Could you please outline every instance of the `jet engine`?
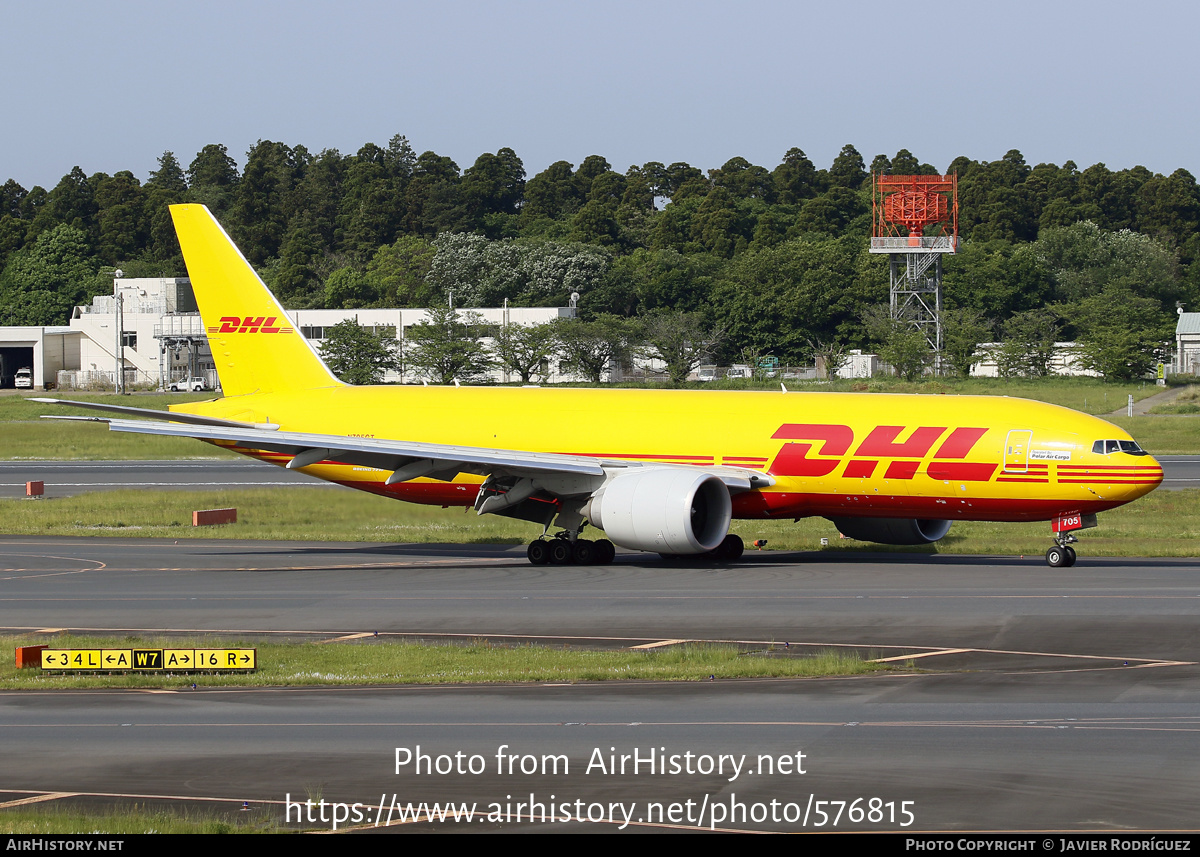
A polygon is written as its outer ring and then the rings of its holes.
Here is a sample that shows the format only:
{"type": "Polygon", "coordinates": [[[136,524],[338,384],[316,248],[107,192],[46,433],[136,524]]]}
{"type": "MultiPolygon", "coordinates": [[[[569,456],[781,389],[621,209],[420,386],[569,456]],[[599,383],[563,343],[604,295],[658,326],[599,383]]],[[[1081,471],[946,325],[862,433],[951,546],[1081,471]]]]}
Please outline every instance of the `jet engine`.
{"type": "Polygon", "coordinates": [[[700,554],[717,548],[728,533],[732,514],[732,506],[728,488],[718,476],[685,468],[633,468],[616,476],[594,493],[581,511],[595,527],[602,528],[611,541],[624,547],[670,554],[700,554]]]}
{"type": "Polygon", "coordinates": [[[944,537],[950,528],[951,522],[945,520],[851,517],[844,518],[829,518],[843,535],[860,540],[892,545],[919,545],[935,542],[944,537]]]}

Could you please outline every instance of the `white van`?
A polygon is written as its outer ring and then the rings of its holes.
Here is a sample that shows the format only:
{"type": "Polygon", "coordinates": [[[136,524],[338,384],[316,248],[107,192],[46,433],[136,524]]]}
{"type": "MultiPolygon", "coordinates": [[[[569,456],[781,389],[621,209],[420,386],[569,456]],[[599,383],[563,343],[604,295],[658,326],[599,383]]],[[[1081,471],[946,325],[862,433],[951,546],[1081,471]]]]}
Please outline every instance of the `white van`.
{"type": "Polygon", "coordinates": [[[207,383],[205,379],[201,377],[189,377],[173,381],[169,386],[170,392],[199,392],[207,390],[207,383]]]}
{"type": "Polygon", "coordinates": [[[15,389],[32,389],[34,385],[33,382],[33,373],[31,368],[27,367],[18,370],[15,375],[14,382],[15,389]]]}

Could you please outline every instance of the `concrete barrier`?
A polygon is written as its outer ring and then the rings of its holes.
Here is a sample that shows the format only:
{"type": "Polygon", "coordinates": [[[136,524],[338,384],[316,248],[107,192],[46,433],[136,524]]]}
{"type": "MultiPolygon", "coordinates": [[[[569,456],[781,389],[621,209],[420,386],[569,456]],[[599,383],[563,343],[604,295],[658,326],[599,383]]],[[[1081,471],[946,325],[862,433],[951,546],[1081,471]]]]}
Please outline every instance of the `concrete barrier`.
{"type": "Polygon", "coordinates": [[[192,522],[193,526],[219,525],[233,523],[237,523],[237,512],[236,508],[229,508],[225,509],[218,509],[193,511],[192,522]]]}
{"type": "Polygon", "coordinates": [[[18,669],[25,668],[41,668],[41,651],[49,647],[46,645],[35,645],[33,646],[16,647],[16,666],[18,669]]]}

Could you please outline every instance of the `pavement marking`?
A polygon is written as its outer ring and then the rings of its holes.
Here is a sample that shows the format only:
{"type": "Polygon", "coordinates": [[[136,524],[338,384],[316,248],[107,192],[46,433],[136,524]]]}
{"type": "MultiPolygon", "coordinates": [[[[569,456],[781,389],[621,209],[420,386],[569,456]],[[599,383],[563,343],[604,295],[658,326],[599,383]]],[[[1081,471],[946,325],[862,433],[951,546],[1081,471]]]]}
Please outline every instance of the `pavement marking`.
{"type": "MultiPolygon", "coordinates": [[[[413,561],[384,561],[369,563],[328,564],[301,566],[242,567],[232,568],[218,566],[204,567],[149,567],[137,568],[125,567],[109,569],[114,572],[131,573],[162,572],[243,572],[372,570],[433,566],[457,567],[462,566],[528,564],[524,558],[502,557],[473,559],[465,558],[413,561]]],[[[85,571],[108,568],[107,564],[96,560],[65,557],[46,557],[71,561],[98,563],[98,569],[52,570],[32,568],[0,568],[0,572],[17,573],[38,573],[33,576],[49,576],[53,574],[79,573],[85,571]]],[[[416,600],[430,600],[427,598],[417,598],[416,600]]],[[[373,600],[380,596],[372,595],[373,600]]]]}
{"type": "Polygon", "coordinates": [[[907,655],[900,655],[883,658],[872,659],[868,662],[879,663],[884,663],[897,661],[916,660],[914,659],[943,655],[973,652],[978,651],[973,649],[960,648],[956,649],[946,649],[907,655]]]}
{"type": "MultiPolygon", "coordinates": [[[[20,799],[0,802],[0,808],[7,808],[20,806],[78,796],[79,793],[69,792],[51,792],[20,799]]],[[[2,790],[8,792],[12,790],[2,790]]]]}
{"type": "Polygon", "coordinates": [[[360,632],[318,641],[319,644],[332,643],[378,636],[377,632],[360,632]]]}
{"type": "Polygon", "coordinates": [[[628,647],[632,650],[646,650],[669,646],[684,644],[691,642],[698,642],[693,640],[674,639],[670,640],[665,640],[628,647]]]}
{"type": "Polygon", "coordinates": [[[14,568],[0,568],[0,572],[7,572],[15,575],[20,573],[21,577],[4,577],[0,580],[31,579],[43,577],[85,573],[85,572],[102,570],[108,567],[106,562],[80,557],[65,557],[52,555],[30,554],[11,554],[7,556],[40,559],[50,559],[81,563],[91,563],[95,567],[78,569],[36,569],[14,568]]]}
{"type": "MultiPolygon", "coordinates": [[[[244,798],[229,798],[205,796],[193,796],[127,793],[85,792],[81,791],[68,793],[62,792],[45,793],[43,800],[59,799],[67,797],[96,797],[125,798],[145,800],[164,800],[210,802],[243,803],[244,798]]],[[[0,794],[14,794],[34,792],[40,791],[35,789],[0,789],[0,794]]],[[[283,805],[287,801],[267,799],[252,801],[256,804],[283,805]]],[[[0,806],[6,806],[10,804],[0,804],[0,806]]],[[[13,802],[14,806],[20,802],[13,802]]]]}

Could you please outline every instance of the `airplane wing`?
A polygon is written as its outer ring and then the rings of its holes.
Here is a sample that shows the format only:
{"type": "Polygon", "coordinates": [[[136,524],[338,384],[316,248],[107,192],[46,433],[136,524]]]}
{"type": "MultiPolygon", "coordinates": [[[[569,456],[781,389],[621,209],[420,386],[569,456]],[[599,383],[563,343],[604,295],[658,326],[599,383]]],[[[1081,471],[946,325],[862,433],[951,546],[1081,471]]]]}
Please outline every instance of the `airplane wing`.
{"type": "Polygon", "coordinates": [[[45,418],[109,423],[110,430],[133,433],[194,438],[209,441],[226,441],[245,448],[278,452],[295,456],[286,467],[293,470],[326,461],[393,471],[387,481],[388,485],[424,476],[449,481],[460,472],[492,477],[501,475],[557,482],[573,494],[588,493],[601,487],[613,470],[647,466],[699,468],[720,478],[732,493],[767,487],[775,480],[761,471],[723,466],[668,465],[555,453],[544,453],[284,431],[213,419],[212,424],[198,424],[190,415],[156,411],[155,416],[171,421],[187,419],[187,424],[174,425],[168,422],[92,417],[50,416],[45,418]]]}

